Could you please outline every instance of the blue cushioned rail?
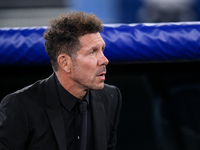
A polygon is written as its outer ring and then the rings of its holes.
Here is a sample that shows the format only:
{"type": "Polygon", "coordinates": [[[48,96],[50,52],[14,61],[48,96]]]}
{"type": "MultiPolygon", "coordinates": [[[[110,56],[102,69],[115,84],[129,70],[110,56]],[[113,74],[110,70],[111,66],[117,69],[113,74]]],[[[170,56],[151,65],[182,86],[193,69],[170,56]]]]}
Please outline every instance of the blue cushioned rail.
{"type": "MultiPolygon", "coordinates": [[[[101,34],[106,43],[106,47],[104,53],[111,63],[122,63],[165,62],[188,61],[200,61],[200,22],[183,22],[181,23],[168,23],[146,24],[115,24],[111,25],[107,24],[104,25],[104,30],[101,34]]],[[[0,28],[0,66],[26,66],[45,65],[49,65],[50,61],[45,51],[44,44],[43,34],[46,28],[47,27],[34,27],[30,28],[0,28]]]]}

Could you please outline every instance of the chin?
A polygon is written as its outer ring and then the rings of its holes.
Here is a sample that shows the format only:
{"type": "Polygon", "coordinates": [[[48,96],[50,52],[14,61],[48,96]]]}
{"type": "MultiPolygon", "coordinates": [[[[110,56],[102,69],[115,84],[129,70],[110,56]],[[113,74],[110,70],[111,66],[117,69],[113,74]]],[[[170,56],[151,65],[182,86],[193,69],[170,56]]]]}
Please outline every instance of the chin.
{"type": "Polygon", "coordinates": [[[101,83],[101,84],[93,86],[91,89],[94,90],[100,90],[104,88],[104,83],[101,83]]]}

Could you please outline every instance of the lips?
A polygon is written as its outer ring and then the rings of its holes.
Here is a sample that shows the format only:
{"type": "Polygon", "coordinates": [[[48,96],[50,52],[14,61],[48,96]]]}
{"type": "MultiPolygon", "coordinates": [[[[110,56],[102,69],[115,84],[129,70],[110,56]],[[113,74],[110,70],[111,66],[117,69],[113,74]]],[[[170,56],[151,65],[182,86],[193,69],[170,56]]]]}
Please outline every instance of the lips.
{"type": "Polygon", "coordinates": [[[99,71],[98,69],[96,73],[97,75],[98,76],[105,75],[106,73],[106,68],[107,67],[103,66],[99,68],[99,71]]]}
{"type": "Polygon", "coordinates": [[[106,67],[104,65],[102,68],[97,71],[97,78],[98,76],[101,80],[105,80],[106,71],[106,67]]]}
{"type": "Polygon", "coordinates": [[[107,73],[102,73],[98,75],[97,74],[97,78],[98,78],[103,81],[105,80],[105,74],[107,73]]]}
{"type": "Polygon", "coordinates": [[[100,80],[104,81],[105,80],[105,76],[106,72],[103,71],[103,72],[98,73],[97,76],[100,80]]]}
{"type": "Polygon", "coordinates": [[[103,73],[100,73],[96,76],[105,76],[106,72],[101,72],[103,73]]]}

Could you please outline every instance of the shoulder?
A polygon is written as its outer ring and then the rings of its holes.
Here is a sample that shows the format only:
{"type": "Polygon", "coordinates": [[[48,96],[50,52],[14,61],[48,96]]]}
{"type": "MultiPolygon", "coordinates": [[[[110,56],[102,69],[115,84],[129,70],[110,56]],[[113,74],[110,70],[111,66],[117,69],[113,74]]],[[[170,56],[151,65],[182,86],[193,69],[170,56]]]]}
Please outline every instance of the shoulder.
{"type": "Polygon", "coordinates": [[[116,86],[107,84],[104,84],[104,88],[100,90],[96,91],[100,94],[107,95],[111,95],[112,97],[115,96],[121,96],[121,92],[120,91],[116,86]]]}
{"type": "Polygon", "coordinates": [[[30,100],[37,100],[38,98],[43,96],[45,94],[42,94],[44,90],[45,83],[45,79],[43,80],[39,80],[34,83],[23,88],[7,95],[3,98],[0,104],[0,106],[7,105],[20,105],[25,102],[30,102],[30,100]]]}
{"type": "Polygon", "coordinates": [[[101,102],[108,106],[117,107],[117,106],[121,106],[122,100],[121,92],[120,91],[117,87],[113,85],[105,84],[103,89],[99,90],[91,90],[91,93],[93,97],[96,97],[96,100],[101,102]]]}

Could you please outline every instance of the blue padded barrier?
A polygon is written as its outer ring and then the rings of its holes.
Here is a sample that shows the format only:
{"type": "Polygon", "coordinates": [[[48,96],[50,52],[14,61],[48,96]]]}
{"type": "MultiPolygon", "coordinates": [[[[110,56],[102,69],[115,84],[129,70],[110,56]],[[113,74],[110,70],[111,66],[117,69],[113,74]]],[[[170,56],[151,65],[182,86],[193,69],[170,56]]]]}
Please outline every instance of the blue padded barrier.
{"type": "MultiPolygon", "coordinates": [[[[104,25],[104,30],[101,34],[106,43],[106,47],[104,53],[111,63],[126,63],[161,62],[192,61],[196,61],[200,60],[200,22],[180,22],[182,23],[177,23],[137,24],[115,24],[111,25],[107,24],[104,25]]],[[[46,28],[47,27],[34,27],[30,28],[0,28],[0,66],[24,66],[45,65],[49,65],[50,63],[49,59],[45,51],[44,44],[43,34],[46,28]]]]}
{"type": "Polygon", "coordinates": [[[45,27],[39,27],[37,28],[4,28],[0,29],[0,65],[3,66],[29,66],[42,65],[46,65],[50,64],[50,61],[45,51],[44,44],[43,32],[45,31],[45,27]]]}
{"type": "Polygon", "coordinates": [[[131,62],[129,63],[136,62],[152,62],[159,61],[157,62],[176,61],[189,61],[200,60],[200,23],[191,23],[170,23],[160,24],[162,23],[154,24],[140,24],[118,25],[105,26],[105,31],[102,35],[106,43],[106,49],[105,54],[111,62],[131,62]]]}

